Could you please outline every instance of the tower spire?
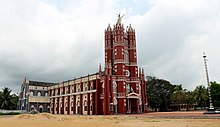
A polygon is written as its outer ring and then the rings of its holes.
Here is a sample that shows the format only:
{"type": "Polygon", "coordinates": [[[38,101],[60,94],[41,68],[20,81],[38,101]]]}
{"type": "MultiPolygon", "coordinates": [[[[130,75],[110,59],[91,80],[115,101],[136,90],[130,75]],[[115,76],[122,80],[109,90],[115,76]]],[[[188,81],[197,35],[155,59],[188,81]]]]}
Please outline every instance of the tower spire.
{"type": "Polygon", "coordinates": [[[142,74],[144,74],[144,68],[142,66],[142,74]]]}
{"type": "Polygon", "coordinates": [[[99,63],[99,76],[101,77],[102,76],[102,72],[101,63],[99,63]]]}

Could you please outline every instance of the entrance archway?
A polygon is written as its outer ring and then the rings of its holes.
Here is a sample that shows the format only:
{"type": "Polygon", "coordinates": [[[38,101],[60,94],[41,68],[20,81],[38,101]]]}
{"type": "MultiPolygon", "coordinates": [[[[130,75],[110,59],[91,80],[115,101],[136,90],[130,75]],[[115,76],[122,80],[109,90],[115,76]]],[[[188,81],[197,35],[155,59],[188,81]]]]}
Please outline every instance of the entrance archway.
{"type": "Polygon", "coordinates": [[[39,107],[39,112],[42,113],[43,111],[43,106],[41,104],[39,107]]]}
{"type": "Polygon", "coordinates": [[[139,99],[129,99],[130,105],[130,113],[138,113],[137,108],[138,108],[137,105],[137,100],[139,99]]]}
{"type": "Polygon", "coordinates": [[[77,105],[77,114],[80,114],[80,104],[78,100],[77,105]]]}
{"type": "Polygon", "coordinates": [[[131,93],[126,96],[127,98],[127,113],[140,113],[140,102],[141,98],[139,94],[133,92],[131,93]]]}
{"type": "Polygon", "coordinates": [[[50,106],[48,104],[47,108],[47,112],[50,113],[50,106]]]}
{"type": "Polygon", "coordinates": [[[31,105],[30,109],[31,111],[35,109],[34,105],[31,105]]]}

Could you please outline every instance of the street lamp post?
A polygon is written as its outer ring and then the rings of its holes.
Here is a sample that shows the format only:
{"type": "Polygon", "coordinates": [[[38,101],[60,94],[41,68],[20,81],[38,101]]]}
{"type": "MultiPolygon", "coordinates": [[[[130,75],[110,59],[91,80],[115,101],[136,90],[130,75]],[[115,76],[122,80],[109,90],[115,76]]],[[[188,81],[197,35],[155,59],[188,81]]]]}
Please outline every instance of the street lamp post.
{"type": "Polygon", "coordinates": [[[212,102],[211,94],[210,87],[209,77],[208,74],[207,61],[206,57],[208,57],[204,54],[206,53],[203,53],[204,62],[206,75],[208,88],[208,92],[209,102],[209,109],[207,110],[213,111],[214,109],[212,102]]]}

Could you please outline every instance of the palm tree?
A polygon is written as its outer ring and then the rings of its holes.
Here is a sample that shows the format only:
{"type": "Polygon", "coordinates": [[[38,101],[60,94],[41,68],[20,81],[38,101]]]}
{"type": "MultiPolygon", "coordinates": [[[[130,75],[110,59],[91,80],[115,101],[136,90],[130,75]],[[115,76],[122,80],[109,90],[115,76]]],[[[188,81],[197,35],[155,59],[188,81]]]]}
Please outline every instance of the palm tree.
{"type": "Polygon", "coordinates": [[[172,96],[171,96],[173,103],[180,104],[186,103],[185,102],[185,95],[187,94],[185,94],[187,90],[185,89],[183,89],[182,85],[176,85],[175,84],[174,89],[172,96]]]}
{"type": "Polygon", "coordinates": [[[193,92],[194,94],[194,98],[196,101],[198,105],[198,106],[202,107],[207,106],[208,96],[206,87],[202,85],[198,86],[197,86],[193,92]]]}
{"type": "Polygon", "coordinates": [[[6,87],[2,89],[2,92],[0,92],[0,109],[10,110],[15,109],[16,105],[16,103],[15,96],[12,96],[11,93],[12,89],[11,91],[10,89],[6,87]]]}

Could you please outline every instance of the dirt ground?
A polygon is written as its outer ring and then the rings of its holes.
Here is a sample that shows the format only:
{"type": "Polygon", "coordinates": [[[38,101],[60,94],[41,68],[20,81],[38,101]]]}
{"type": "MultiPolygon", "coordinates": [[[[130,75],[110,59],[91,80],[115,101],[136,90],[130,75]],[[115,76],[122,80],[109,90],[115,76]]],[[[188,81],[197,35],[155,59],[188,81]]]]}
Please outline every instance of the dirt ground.
{"type": "MultiPolygon", "coordinates": [[[[45,113],[39,114],[25,114],[13,116],[0,116],[0,127],[220,127],[220,119],[195,119],[189,118],[183,119],[161,118],[156,118],[152,116],[171,116],[169,115],[178,116],[203,116],[202,112],[174,112],[172,113],[151,113],[136,115],[122,115],[100,116],[90,116],[68,115],[54,115],[45,113]]],[[[220,117],[220,114],[216,115],[220,117]]]]}

